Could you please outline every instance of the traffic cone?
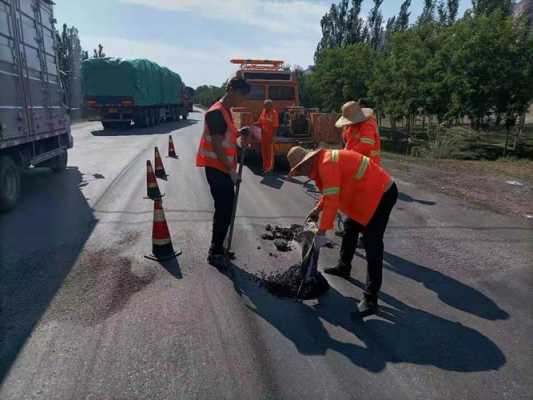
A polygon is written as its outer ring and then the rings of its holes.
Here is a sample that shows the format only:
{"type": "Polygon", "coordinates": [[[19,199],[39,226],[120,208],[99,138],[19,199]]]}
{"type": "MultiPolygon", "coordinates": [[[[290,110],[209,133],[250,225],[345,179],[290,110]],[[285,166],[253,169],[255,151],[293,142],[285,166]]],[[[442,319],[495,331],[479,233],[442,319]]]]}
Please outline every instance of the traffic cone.
{"type": "Polygon", "coordinates": [[[166,179],[168,175],[166,174],[162,161],[160,154],[157,147],[155,147],[155,173],[156,177],[162,179],[166,179]]]}
{"type": "Polygon", "coordinates": [[[170,134],[169,136],[169,142],[168,153],[168,157],[173,158],[177,158],[176,151],[175,153],[175,148],[173,142],[172,136],[170,134]]]}
{"type": "Polygon", "coordinates": [[[150,161],[148,159],[147,162],[147,199],[155,200],[163,197],[158,186],[157,180],[150,161]]]}
{"type": "Polygon", "coordinates": [[[165,217],[161,199],[155,199],[154,204],[153,230],[152,233],[152,255],[146,256],[144,257],[156,261],[165,261],[177,257],[182,253],[181,250],[175,251],[173,248],[167,223],[165,217]]]}

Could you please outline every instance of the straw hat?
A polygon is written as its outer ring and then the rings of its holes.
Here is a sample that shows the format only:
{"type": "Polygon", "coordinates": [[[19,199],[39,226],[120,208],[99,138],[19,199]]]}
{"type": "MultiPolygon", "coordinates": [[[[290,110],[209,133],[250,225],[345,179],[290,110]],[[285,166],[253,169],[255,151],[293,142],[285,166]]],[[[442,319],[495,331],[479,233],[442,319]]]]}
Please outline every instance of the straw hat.
{"type": "Polygon", "coordinates": [[[299,146],[293,146],[287,154],[287,158],[289,162],[291,169],[288,175],[290,176],[294,176],[298,174],[301,167],[308,162],[309,162],[322,150],[320,149],[311,151],[299,146]]]}
{"type": "Polygon", "coordinates": [[[351,101],[346,103],[342,106],[342,116],[337,121],[335,125],[338,128],[342,128],[348,125],[356,124],[365,121],[373,115],[373,110],[369,108],[361,108],[359,104],[355,101],[351,101]]]}

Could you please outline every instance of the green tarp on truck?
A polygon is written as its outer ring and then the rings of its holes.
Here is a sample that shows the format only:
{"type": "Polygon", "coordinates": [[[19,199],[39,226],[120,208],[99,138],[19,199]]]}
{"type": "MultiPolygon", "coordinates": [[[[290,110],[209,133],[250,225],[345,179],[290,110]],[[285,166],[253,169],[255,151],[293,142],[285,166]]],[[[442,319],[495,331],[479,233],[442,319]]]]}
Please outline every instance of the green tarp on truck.
{"type": "Polygon", "coordinates": [[[179,75],[166,68],[146,59],[125,60],[116,58],[96,58],[87,60],[82,63],[82,79],[86,97],[128,97],[133,99],[135,106],[172,105],[181,104],[184,85],[179,75]]]}

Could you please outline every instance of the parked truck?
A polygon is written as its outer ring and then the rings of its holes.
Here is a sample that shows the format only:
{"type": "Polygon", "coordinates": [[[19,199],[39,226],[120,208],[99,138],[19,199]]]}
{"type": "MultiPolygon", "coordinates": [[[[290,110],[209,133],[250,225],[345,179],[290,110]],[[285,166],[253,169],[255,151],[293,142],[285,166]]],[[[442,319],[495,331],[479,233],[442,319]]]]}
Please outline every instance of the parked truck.
{"type": "Polygon", "coordinates": [[[65,170],[67,163],[67,151],[73,144],[70,128],[70,121],[63,99],[64,92],[60,82],[57,59],[53,9],[53,2],[49,0],[0,0],[0,212],[13,208],[20,197],[22,169],[32,166],[42,166],[49,167],[58,172],[65,170]]]}
{"type": "Polygon", "coordinates": [[[82,63],[82,83],[85,93],[85,101],[88,108],[96,113],[96,119],[101,120],[104,129],[111,128],[129,128],[133,121],[137,127],[150,127],[166,121],[176,121],[181,117],[186,120],[189,112],[186,95],[185,87],[179,75],[166,68],[146,59],[125,60],[116,58],[95,58],[87,60],[82,63]]]}
{"type": "MultiPolygon", "coordinates": [[[[316,109],[307,109],[300,105],[299,84],[295,73],[284,67],[284,62],[279,60],[233,59],[232,63],[240,66],[238,74],[245,78],[251,86],[251,90],[246,99],[239,107],[232,109],[232,115],[238,127],[250,125],[257,121],[262,110],[266,99],[272,100],[274,109],[279,113],[279,128],[273,142],[274,154],[277,158],[284,159],[289,149],[296,145],[312,148],[322,143],[338,143],[340,139],[340,133],[334,126],[335,115],[321,113],[316,109]]],[[[260,155],[260,142],[258,138],[252,137],[248,150],[260,155]]]]}

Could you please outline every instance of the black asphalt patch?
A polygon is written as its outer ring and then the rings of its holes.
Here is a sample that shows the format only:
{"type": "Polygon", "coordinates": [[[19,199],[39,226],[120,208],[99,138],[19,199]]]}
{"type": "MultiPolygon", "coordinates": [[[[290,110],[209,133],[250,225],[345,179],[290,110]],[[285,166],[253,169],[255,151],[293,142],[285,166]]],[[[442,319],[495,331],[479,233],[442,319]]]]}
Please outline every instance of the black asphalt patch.
{"type": "Polygon", "coordinates": [[[314,299],[318,298],[329,289],[329,285],[327,281],[321,273],[317,273],[316,277],[314,277],[303,283],[303,279],[301,266],[297,264],[282,272],[276,272],[268,275],[264,274],[259,278],[260,284],[275,296],[283,298],[314,299]]]}

